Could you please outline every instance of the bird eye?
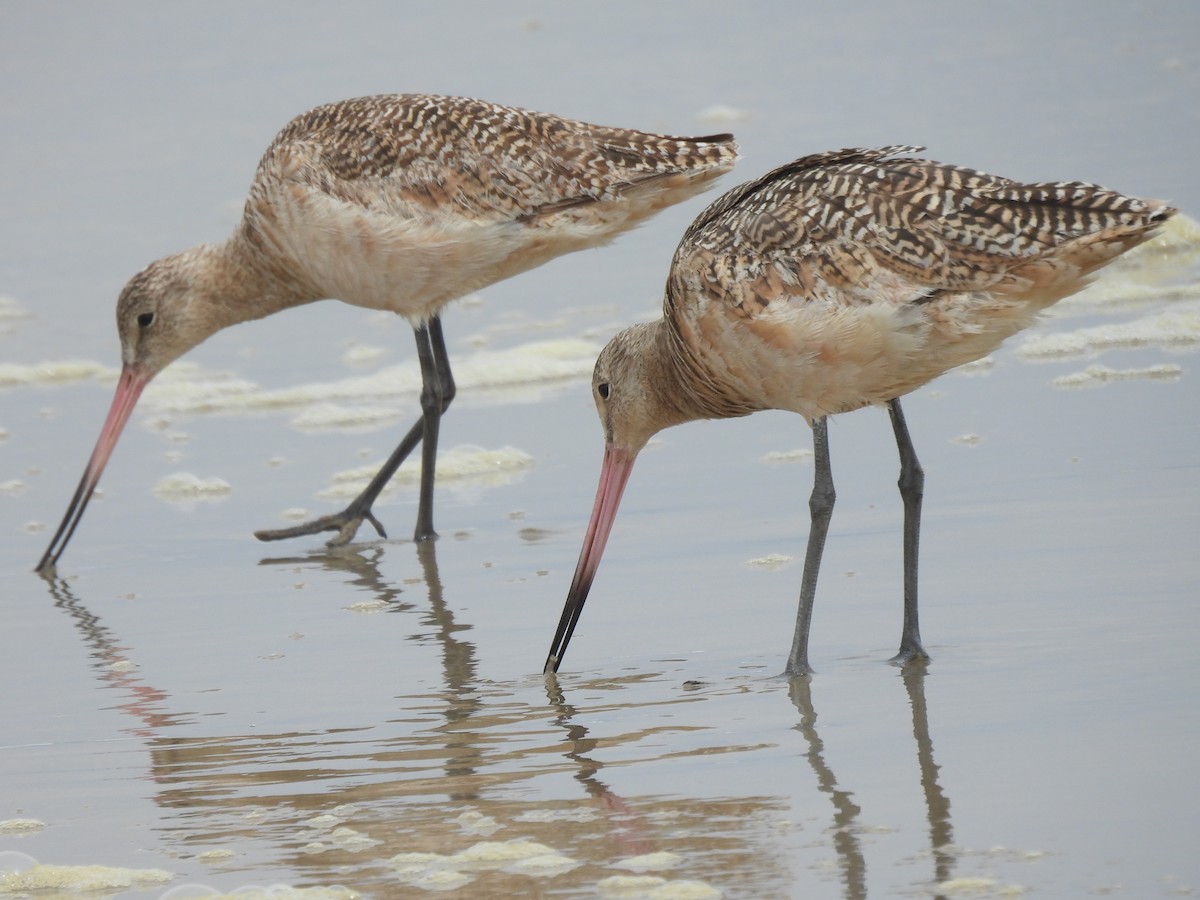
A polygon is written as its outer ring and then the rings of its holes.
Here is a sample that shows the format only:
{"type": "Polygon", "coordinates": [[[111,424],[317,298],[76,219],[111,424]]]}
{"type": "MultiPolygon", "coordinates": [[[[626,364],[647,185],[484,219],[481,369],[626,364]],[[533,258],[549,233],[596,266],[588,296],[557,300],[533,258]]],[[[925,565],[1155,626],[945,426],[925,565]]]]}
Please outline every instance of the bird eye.
{"type": "Polygon", "coordinates": [[[149,327],[153,322],[155,317],[153,312],[144,312],[146,313],[139,314],[136,321],[140,328],[144,328],[149,327]]]}
{"type": "Polygon", "coordinates": [[[599,383],[596,388],[599,395],[602,399],[608,399],[610,392],[610,383],[599,383]]]}

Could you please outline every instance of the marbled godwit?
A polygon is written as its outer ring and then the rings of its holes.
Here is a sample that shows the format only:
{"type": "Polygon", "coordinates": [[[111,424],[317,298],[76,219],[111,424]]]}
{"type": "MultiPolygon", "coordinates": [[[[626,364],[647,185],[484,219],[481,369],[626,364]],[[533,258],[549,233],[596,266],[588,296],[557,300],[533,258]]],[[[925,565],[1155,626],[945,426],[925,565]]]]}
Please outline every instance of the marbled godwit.
{"type": "Polygon", "coordinates": [[[117,312],[123,368],[110,412],[78,488],[38,570],[51,569],[71,537],[123,427],[146,384],[169,363],[222,328],[327,297],[404,316],[414,327],[423,380],[422,415],[365,491],[342,512],[288,529],[256,532],[263,541],[336,530],[332,544],[349,542],[365,518],[386,537],[370,506],[417,442],[423,442],[423,469],[415,539],[433,538],[432,497],[439,420],[455,394],[438,312],[448,301],[572,251],[602,245],[665,207],[696,195],[733,166],[737,150],[730,134],[685,139],[599,126],[470,99],[418,95],[385,95],[322,105],[292,120],[273,140],[260,162],[239,224],[225,244],[204,245],[158,260],[131,279],[120,295],[117,312]]]}
{"type": "Polygon", "coordinates": [[[981,357],[1033,321],[1039,311],[1084,286],[1094,271],[1151,236],[1175,211],[1159,201],[1141,201],[1086,183],[1025,184],[927,160],[894,156],[923,149],[895,146],[874,150],[850,149],[807,156],[730,191],[705,210],[683,235],[667,279],[663,318],[621,331],[603,350],[594,369],[593,392],[605,435],[606,449],[594,508],[545,671],[557,672],[586,599],[637,454],[656,431],[691,420],[742,416],[764,409],[790,410],[804,416],[814,431],[815,481],[810,500],[811,519],[796,626],[785,673],[808,674],[808,636],[819,565],[835,498],[826,428],[826,417],[870,405],[887,405],[900,454],[904,524],[903,631],[896,663],[928,658],[918,631],[917,554],[924,475],[912,446],[898,398],[956,366],[981,357]]]}

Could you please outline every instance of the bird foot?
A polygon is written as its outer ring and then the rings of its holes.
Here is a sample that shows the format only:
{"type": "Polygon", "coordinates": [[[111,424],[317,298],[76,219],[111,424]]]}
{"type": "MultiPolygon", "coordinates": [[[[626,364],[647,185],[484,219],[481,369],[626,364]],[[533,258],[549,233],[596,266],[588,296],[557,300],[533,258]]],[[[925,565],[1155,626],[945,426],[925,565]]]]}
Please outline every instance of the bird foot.
{"type": "Polygon", "coordinates": [[[265,542],[321,533],[325,531],[335,531],[338,533],[325,544],[330,548],[347,545],[354,537],[364,520],[371,524],[381,538],[387,539],[386,530],[369,509],[355,510],[351,507],[338,513],[322,516],[308,522],[286,528],[274,529],[263,529],[254,532],[256,538],[265,542]]]}
{"type": "Polygon", "coordinates": [[[917,642],[911,645],[902,643],[901,647],[897,654],[887,661],[891,664],[898,667],[903,667],[913,664],[924,664],[929,662],[931,658],[920,643],[917,642]]]}
{"type": "Polygon", "coordinates": [[[815,674],[815,670],[806,661],[794,662],[790,661],[778,678],[790,680],[801,678],[808,678],[815,674]]]}

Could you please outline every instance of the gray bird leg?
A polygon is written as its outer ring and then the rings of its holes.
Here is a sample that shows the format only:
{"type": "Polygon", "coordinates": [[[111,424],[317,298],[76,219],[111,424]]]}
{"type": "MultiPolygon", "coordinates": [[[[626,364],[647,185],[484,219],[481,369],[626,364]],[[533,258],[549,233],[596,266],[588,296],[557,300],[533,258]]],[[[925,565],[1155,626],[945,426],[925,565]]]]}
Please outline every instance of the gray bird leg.
{"type": "Polygon", "coordinates": [[[899,452],[901,468],[898,484],[904,507],[903,558],[903,626],[899,652],[891,660],[892,664],[903,665],[915,660],[929,660],[928,655],[921,643],[918,620],[918,561],[920,518],[923,495],[924,473],[915,453],[898,399],[893,399],[887,404],[899,452]]]}
{"type": "Polygon", "coordinates": [[[352,539],[364,520],[369,521],[381,537],[386,537],[386,532],[371,510],[373,503],[418,443],[424,443],[419,505],[414,540],[421,541],[436,537],[432,522],[433,487],[436,463],[436,449],[440,420],[456,393],[439,317],[433,317],[428,323],[414,329],[423,384],[421,400],[422,416],[411,428],[365,489],[343,511],[287,528],[256,531],[255,536],[264,541],[279,540],[331,530],[339,533],[327,543],[332,547],[346,544],[352,539]]]}
{"type": "Polygon", "coordinates": [[[817,581],[822,555],[836,497],[830,466],[826,418],[822,417],[813,423],[814,450],[814,486],[809,501],[811,520],[794,638],[784,674],[788,676],[809,675],[812,671],[808,658],[808,641],[817,581]]]}

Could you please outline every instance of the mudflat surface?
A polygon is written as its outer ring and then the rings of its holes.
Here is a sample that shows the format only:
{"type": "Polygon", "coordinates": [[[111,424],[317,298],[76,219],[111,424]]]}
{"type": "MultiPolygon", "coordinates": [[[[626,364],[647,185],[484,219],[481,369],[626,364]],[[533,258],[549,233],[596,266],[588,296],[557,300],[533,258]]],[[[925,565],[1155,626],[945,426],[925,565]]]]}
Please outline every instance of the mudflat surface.
{"type": "Polygon", "coordinates": [[[1081,0],[1012,16],[961,5],[632,4],[344,5],[336,12],[293,4],[11,6],[0,15],[5,130],[0,171],[0,685],[0,870],[0,897],[48,882],[110,884],[98,896],[194,896],[259,884],[387,897],[459,890],[460,895],[663,897],[1174,896],[1196,892],[1200,516],[1197,235],[1190,220],[978,366],[946,375],[905,402],[926,479],[921,626],[933,663],[909,674],[887,666],[900,630],[900,505],[888,418],[873,409],[838,418],[830,428],[837,501],[815,612],[811,682],[780,681],[794,618],[812,474],[809,430],[797,417],[775,413],[669,430],[639,460],[586,612],[556,686],[539,675],[583,536],[603,447],[587,385],[594,354],[621,325],[655,315],[674,242],[712,195],[670,210],[605,250],[574,254],[454,305],[444,319],[461,392],[444,425],[436,545],[414,546],[415,488],[400,483],[376,509],[392,536],[327,553],[317,537],[265,546],[251,532],[344,504],[336,475],[381,460],[417,413],[416,362],[405,322],[335,303],[317,304],[219,334],[163,375],[137,411],[53,582],[32,574],[97,436],[119,364],[112,310],[122,283],[153,258],[229,233],[261,150],[292,115],[325,100],[394,90],[465,94],[588,120],[674,133],[736,132],[744,157],[724,189],[802,154],[838,147],[919,142],[932,157],[1029,180],[1083,179],[1200,210],[1200,11],[1188,4],[1099,5],[1081,0]]]}

